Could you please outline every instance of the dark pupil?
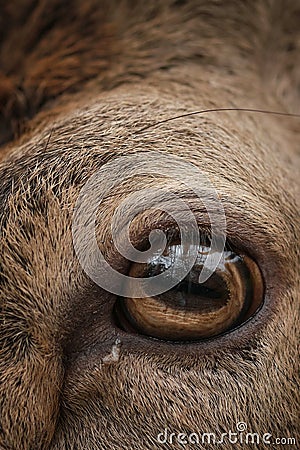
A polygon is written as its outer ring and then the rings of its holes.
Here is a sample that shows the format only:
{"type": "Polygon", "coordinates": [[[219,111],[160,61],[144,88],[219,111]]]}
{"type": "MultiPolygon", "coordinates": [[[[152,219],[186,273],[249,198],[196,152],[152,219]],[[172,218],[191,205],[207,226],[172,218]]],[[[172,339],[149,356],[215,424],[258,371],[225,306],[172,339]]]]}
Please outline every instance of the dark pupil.
{"type": "Polygon", "coordinates": [[[191,277],[193,270],[186,278],[171,290],[156,298],[164,305],[177,309],[182,309],[186,311],[194,311],[198,313],[204,313],[217,310],[226,304],[229,299],[229,292],[226,284],[221,278],[221,277],[215,274],[204,284],[199,284],[192,281],[191,277]]]}
{"type": "Polygon", "coordinates": [[[212,279],[208,280],[205,284],[201,284],[193,282],[189,274],[185,279],[172,289],[172,291],[181,292],[192,295],[197,295],[201,297],[207,297],[210,299],[224,299],[224,294],[228,294],[226,283],[217,275],[213,275],[212,279]]]}
{"type": "MultiPolygon", "coordinates": [[[[228,302],[230,295],[227,285],[221,274],[216,272],[203,284],[199,284],[198,280],[202,265],[199,260],[199,265],[197,262],[186,278],[180,282],[173,288],[162,295],[156,297],[163,305],[178,309],[184,309],[185,311],[208,312],[218,310],[228,302]]],[[[170,267],[174,255],[171,247],[169,255],[162,255],[156,262],[152,261],[147,265],[143,275],[145,277],[153,277],[165,271],[170,267]]]]}

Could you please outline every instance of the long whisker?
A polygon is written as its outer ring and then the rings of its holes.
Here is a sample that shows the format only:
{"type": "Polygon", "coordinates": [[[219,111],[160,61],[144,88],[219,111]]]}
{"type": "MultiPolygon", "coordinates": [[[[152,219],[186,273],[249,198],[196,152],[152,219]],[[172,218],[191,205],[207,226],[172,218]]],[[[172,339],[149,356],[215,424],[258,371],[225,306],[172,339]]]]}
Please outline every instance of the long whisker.
{"type": "Polygon", "coordinates": [[[203,114],[207,113],[218,112],[238,111],[252,113],[256,113],[276,115],[296,118],[300,118],[300,114],[282,112],[265,110],[261,109],[241,108],[215,108],[213,109],[209,109],[191,112],[168,118],[146,126],[136,132],[141,133],[151,128],[153,128],[170,121],[186,117],[203,114]]]}

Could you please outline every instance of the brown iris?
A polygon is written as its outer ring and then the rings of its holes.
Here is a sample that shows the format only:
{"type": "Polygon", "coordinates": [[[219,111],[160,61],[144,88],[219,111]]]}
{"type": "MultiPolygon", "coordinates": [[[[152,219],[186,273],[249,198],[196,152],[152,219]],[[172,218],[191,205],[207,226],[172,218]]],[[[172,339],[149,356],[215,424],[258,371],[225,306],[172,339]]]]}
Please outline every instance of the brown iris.
{"type": "MultiPolygon", "coordinates": [[[[116,312],[118,323],[124,330],[131,331],[165,340],[195,340],[208,338],[225,332],[239,325],[252,316],[261,304],[263,299],[263,283],[259,268],[251,258],[242,254],[238,255],[229,249],[225,251],[224,258],[210,278],[205,282],[200,284],[198,281],[209,247],[199,246],[196,262],[186,278],[178,283],[174,288],[160,295],[153,297],[133,298],[125,298],[119,299],[116,305],[116,312]]],[[[180,258],[183,254],[180,243],[168,246],[162,255],[151,260],[146,264],[133,264],[128,276],[142,278],[155,276],[171,268],[173,260],[180,258]]]]}

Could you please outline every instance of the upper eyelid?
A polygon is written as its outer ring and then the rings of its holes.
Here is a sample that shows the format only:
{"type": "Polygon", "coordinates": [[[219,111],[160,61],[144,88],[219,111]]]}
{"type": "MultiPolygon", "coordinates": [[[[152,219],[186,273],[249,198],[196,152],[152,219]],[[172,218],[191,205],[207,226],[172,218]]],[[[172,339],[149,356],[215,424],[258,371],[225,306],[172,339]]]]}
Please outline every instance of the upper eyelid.
{"type": "MultiPolygon", "coordinates": [[[[259,192],[254,196],[246,187],[224,180],[220,176],[220,183],[216,183],[216,187],[223,203],[226,215],[228,236],[233,240],[240,242],[248,240],[250,233],[252,236],[252,241],[258,245],[268,245],[269,250],[272,248],[272,244],[275,240],[274,250],[280,251],[280,245],[282,242],[282,251],[284,250],[286,241],[288,241],[288,222],[284,220],[286,215],[277,207],[276,210],[273,205],[266,201],[259,192]]],[[[12,187],[14,170],[12,160],[0,165],[0,173],[4,171],[5,184],[0,187],[0,209],[2,214],[5,214],[7,197],[14,195],[12,187]],[[10,173],[12,178],[8,179],[10,173]]],[[[38,160],[34,157],[28,157],[27,168],[27,173],[31,162],[35,168],[38,160]]],[[[17,157],[17,163],[19,170],[22,166],[17,157]]],[[[201,217],[200,217],[199,224],[203,227],[201,217]]],[[[18,187],[15,185],[14,190],[18,187]]]]}
{"type": "MultiPolygon", "coordinates": [[[[260,242],[263,244],[267,242],[271,245],[273,240],[277,239],[276,247],[278,250],[278,244],[286,239],[288,231],[285,225],[284,216],[279,209],[275,210],[268,204],[257,196],[254,196],[248,193],[244,198],[229,196],[227,187],[227,193],[225,196],[219,188],[218,189],[225,211],[227,224],[227,231],[231,237],[238,237],[240,239],[247,236],[252,232],[252,239],[260,242]],[[268,226],[272,222],[272,227],[268,226]]],[[[15,189],[12,189],[13,184],[11,180],[7,186],[0,187],[0,209],[3,216],[7,207],[7,199],[15,194],[15,189]]],[[[199,208],[200,205],[195,205],[199,221],[199,225],[208,228],[210,224],[205,217],[205,210],[199,208]]],[[[240,190],[242,196],[247,191],[240,190]]]]}

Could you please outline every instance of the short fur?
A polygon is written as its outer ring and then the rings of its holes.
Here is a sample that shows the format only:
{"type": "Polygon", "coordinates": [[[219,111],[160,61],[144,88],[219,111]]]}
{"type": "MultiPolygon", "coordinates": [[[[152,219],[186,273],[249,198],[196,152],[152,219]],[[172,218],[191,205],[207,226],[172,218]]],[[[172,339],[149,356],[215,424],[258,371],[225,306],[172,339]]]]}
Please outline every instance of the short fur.
{"type": "MultiPolygon", "coordinates": [[[[235,431],[237,422],[246,422],[248,432],[270,433],[275,437],[299,437],[299,219],[297,168],[299,164],[299,120],[253,113],[224,112],[181,118],[140,131],[143,127],[186,112],[217,107],[249,107],[299,113],[299,81],[300,5],[296,0],[217,1],[106,1],[94,0],[65,2],[19,0],[17,6],[1,2],[0,80],[2,160],[0,167],[1,186],[0,251],[0,448],[4,450],[125,449],[181,448],[179,444],[160,446],[156,436],[166,428],[176,433],[235,431]],[[82,271],[73,249],[71,233],[72,211],[80,189],[93,172],[118,156],[155,151],[180,156],[200,167],[215,185],[226,211],[229,240],[234,246],[250,253],[260,266],[265,282],[265,304],[257,315],[241,328],[207,342],[174,344],[159,342],[122,332],[111,319],[115,297],[94,285],[82,271]],[[121,341],[119,358],[106,358],[118,337],[121,341]]],[[[143,177],[107,198],[99,212],[98,236],[105,248],[109,246],[109,221],[114,208],[131,192],[159,183],[156,179],[143,177]]],[[[165,217],[145,215],[133,223],[133,234],[143,238],[146,230],[165,217]]],[[[205,216],[196,201],[192,206],[202,225],[206,226],[205,216]]],[[[180,188],[175,180],[162,182],[166,188],[180,188]]],[[[246,448],[234,443],[231,448],[246,448]]]]}

